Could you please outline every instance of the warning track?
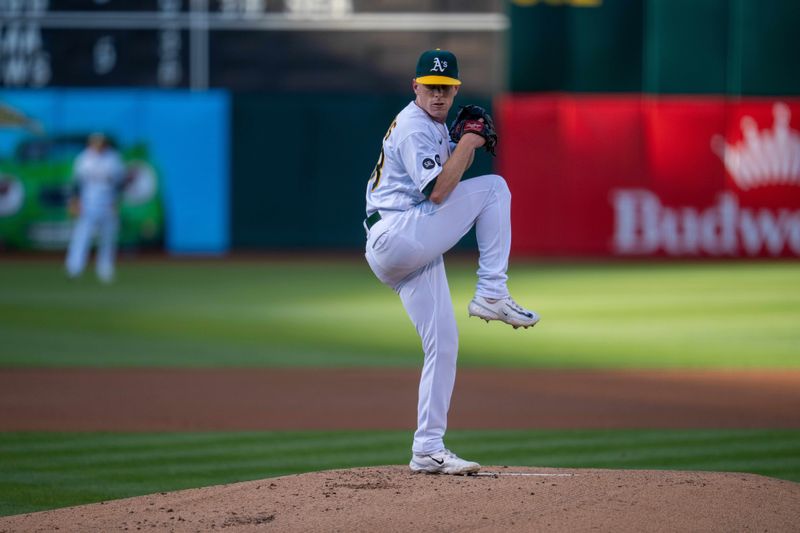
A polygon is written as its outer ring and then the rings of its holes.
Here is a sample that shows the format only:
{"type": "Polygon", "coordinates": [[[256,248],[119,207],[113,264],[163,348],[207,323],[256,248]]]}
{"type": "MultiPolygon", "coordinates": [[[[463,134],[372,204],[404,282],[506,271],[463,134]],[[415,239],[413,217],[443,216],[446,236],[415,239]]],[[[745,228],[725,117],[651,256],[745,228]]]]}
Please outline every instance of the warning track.
{"type": "MultiPolygon", "coordinates": [[[[414,429],[419,371],[406,369],[1,369],[0,378],[0,431],[117,431],[414,429]]],[[[461,369],[457,379],[449,419],[449,428],[480,429],[665,428],[800,428],[800,370],[774,371],[570,371],[461,369]]]]}

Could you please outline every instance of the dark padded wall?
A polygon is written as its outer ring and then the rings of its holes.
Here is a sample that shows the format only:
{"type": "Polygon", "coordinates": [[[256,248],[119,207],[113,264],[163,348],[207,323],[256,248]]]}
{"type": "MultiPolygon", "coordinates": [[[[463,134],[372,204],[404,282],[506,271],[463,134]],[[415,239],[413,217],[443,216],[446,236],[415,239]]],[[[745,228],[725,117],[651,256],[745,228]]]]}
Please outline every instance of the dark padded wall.
{"type": "MultiPolygon", "coordinates": [[[[364,239],[363,226],[366,186],[379,154],[381,141],[394,116],[413,98],[410,90],[408,95],[381,96],[367,95],[312,95],[260,94],[236,95],[233,100],[233,129],[235,142],[232,148],[232,244],[235,249],[351,248],[361,246],[364,239]]],[[[492,172],[492,158],[481,151],[467,175],[478,175],[492,172]]],[[[455,103],[473,103],[491,108],[487,98],[459,95],[455,103]]]]}
{"type": "Polygon", "coordinates": [[[570,3],[510,2],[511,29],[509,39],[509,89],[514,92],[559,91],[584,92],[635,92],[681,94],[778,95],[800,95],[800,70],[796,66],[796,34],[800,25],[800,3],[796,0],[604,0],[593,7],[576,7],[570,3]]]}

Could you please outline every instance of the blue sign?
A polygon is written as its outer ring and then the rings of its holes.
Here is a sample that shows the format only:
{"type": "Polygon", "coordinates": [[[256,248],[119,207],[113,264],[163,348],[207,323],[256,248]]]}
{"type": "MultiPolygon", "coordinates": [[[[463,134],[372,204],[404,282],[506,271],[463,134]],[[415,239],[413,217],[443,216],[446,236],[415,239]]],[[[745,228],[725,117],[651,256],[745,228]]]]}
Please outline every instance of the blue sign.
{"type": "MultiPolygon", "coordinates": [[[[152,211],[146,216],[163,223],[163,242],[168,251],[181,254],[217,254],[226,252],[230,245],[229,187],[230,181],[230,95],[224,91],[193,92],[178,90],[0,90],[0,182],[5,175],[5,186],[0,187],[0,239],[14,239],[6,235],[17,231],[34,248],[57,248],[62,236],[48,206],[28,206],[30,216],[48,219],[32,227],[29,221],[15,227],[10,223],[13,202],[19,200],[14,185],[21,175],[30,175],[25,179],[65,183],[71,168],[71,161],[80,140],[92,132],[100,131],[112,138],[126,160],[143,172],[152,174],[150,184],[157,183],[158,201],[162,209],[157,217],[152,211]],[[32,156],[47,150],[46,168],[32,156]],[[4,227],[3,203],[5,198],[9,204],[4,227]]],[[[37,202],[49,198],[55,206],[58,194],[45,194],[49,189],[44,187],[37,193],[37,202]]],[[[152,186],[144,184],[138,191],[151,191],[152,186]]],[[[142,232],[148,229],[143,221],[141,227],[142,232]]]]}

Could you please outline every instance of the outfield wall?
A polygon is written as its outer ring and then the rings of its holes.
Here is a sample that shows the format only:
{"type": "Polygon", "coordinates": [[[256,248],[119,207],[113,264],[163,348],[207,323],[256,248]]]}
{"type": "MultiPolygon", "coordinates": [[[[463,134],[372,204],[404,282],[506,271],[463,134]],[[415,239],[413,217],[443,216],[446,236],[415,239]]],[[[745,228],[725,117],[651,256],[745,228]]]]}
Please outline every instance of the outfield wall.
{"type": "Polygon", "coordinates": [[[796,36],[800,21],[800,3],[795,0],[510,0],[509,5],[509,91],[518,92],[568,91],[573,92],[691,94],[764,95],[800,94],[800,72],[797,68],[796,36]]]}
{"type": "Polygon", "coordinates": [[[119,149],[133,180],[120,197],[120,242],[123,248],[162,246],[175,253],[221,254],[229,249],[229,123],[230,95],[223,91],[192,93],[187,91],[78,89],[0,90],[0,249],[61,250],[66,248],[74,221],[68,214],[67,201],[71,189],[73,159],[85,145],[87,133],[103,131],[119,149]]]}
{"type": "Polygon", "coordinates": [[[800,3],[795,0],[514,0],[510,1],[509,93],[498,98],[495,109],[500,129],[499,170],[508,179],[513,193],[514,252],[520,255],[650,257],[799,257],[800,253],[800,78],[793,44],[800,21],[800,3]]]}
{"type": "MultiPolygon", "coordinates": [[[[74,223],[66,211],[73,161],[90,131],[102,130],[113,137],[127,160],[143,160],[153,169],[147,213],[124,193],[121,208],[122,249],[164,247],[168,252],[180,254],[222,254],[234,250],[353,249],[363,247],[366,185],[379,154],[381,141],[394,116],[414,97],[409,88],[408,94],[372,95],[201,92],[152,90],[86,90],[64,89],[0,91],[0,196],[0,250],[65,250],[74,223]],[[22,146],[38,147],[35,154],[22,146]]],[[[467,175],[491,173],[495,161],[482,152],[467,175]]],[[[465,94],[459,101],[491,107],[489,98],[465,94]]]]}
{"type": "MultiPolygon", "coordinates": [[[[382,139],[393,118],[414,98],[409,86],[408,93],[395,95],[284,94],[239,94],[233,98],[232,128],[235,138],[232,147],[231,225],[233,247],[240,250],[317,248],[358,249],[363,248],[366,186],[380,152],[382,139]]],[[[466,176],[485,174],[493,171],[494,161],[487,153],[481,151],[466,176]]],[[[458,104],[471,103],[491,108],[490,99],[465,93],[458,98],[458,104]]]]}
{"type": "Polygon", "coordinates": [[[800,98],[731,100],[711,97],[664,97],[556,94],[539,95],[511,95],[500,99],[496,108],[502,147],[498,152],[499,168],[513,191],[512,219],[514,230],[513,250],[518,254],[572,256],[769,257],[800,257],[800,98]]]}

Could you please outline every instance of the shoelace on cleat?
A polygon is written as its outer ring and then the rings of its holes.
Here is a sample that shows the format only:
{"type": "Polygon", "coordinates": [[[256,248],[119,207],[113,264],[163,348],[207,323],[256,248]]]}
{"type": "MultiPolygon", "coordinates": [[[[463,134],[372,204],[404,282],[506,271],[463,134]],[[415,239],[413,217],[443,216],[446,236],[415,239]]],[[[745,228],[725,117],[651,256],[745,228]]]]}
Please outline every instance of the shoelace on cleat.
{"type": "Polygon", "coordinates": [[[507,297],[507,305],[516,311],[520,313],[525,313],[527,312],[523,307],[518,304],[511,297],[507,297]]]}
{"type": "Polygon", "coordinates": [[[534,315],[532,312],[524,308],[518,304],[509,296],[506,301],[506,304],[512,309],[518,313],[522,315],[532,319],[534,315]]]}
{"type": "Polygon", "coordinates": [[[448,449],[444,449],[439,453],[446,458],[453,459],[458,459],[458,456],[452,452],[448,449]]]}

